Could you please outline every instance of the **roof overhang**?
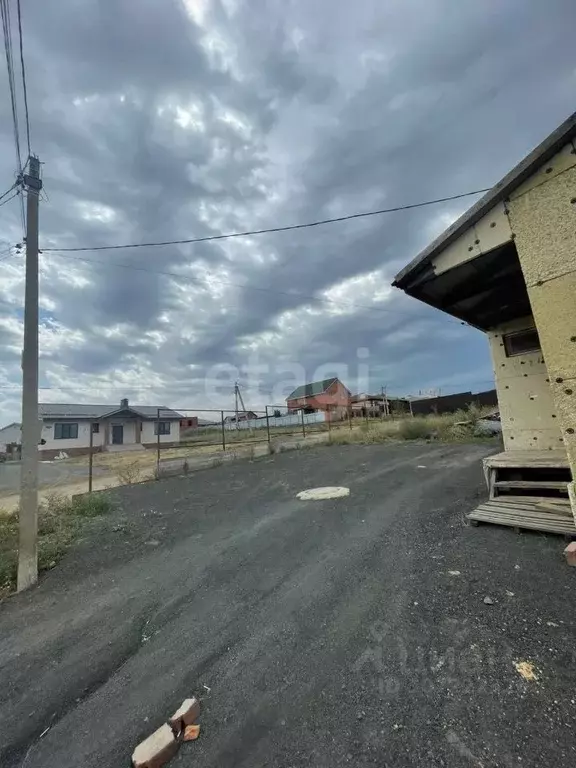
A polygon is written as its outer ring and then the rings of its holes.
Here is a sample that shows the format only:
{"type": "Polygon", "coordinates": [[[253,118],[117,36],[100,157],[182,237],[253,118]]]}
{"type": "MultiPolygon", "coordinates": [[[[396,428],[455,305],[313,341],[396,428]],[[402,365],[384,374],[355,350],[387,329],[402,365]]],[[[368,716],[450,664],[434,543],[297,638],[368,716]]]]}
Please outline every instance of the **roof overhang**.
{"type": "Polygon", "coordinates": [[[523,276],[507,214],[506,201],[538,182],[538,172],[543,175],[548,171],[559,173],[574,164],[576,129],[576,112],[442,234],[428,246],[396,276],[393,285],[403,290],[408,294],[469,324],[485,330],[513,319],[530,314],[530,306],[523,276]],[[546,168],[546,163],[558,154],[560,161],[555,169],[546,168]]]}

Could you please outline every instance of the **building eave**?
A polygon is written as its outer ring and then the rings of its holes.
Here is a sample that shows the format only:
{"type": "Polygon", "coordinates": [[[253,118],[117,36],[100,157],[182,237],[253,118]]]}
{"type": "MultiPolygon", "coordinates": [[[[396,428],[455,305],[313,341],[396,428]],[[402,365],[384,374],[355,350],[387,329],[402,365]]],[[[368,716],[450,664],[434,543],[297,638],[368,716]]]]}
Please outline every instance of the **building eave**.
{"type": "MultiPolygon", "coordinates": [[[[437,238],[423,250],[405,267],[397,275],[391,285],[406,290],[417,274],[426,270],[432,259],[476,223],[497,204],[507,199],[513,191],[529,178],[543,165],[571,141],[574,143],[576,138],[576,111],[519,163],[508,174],[437,238]]],[[[576,143],[573,152],[576,154],[576,143]]]]}

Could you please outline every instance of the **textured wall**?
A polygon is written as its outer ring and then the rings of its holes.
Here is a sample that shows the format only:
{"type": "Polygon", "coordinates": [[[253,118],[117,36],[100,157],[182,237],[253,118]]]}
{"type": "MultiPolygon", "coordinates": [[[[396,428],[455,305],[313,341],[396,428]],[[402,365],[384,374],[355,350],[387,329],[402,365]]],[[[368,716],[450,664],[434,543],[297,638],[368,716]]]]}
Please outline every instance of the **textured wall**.
{"type": "Polygon", "coordinates": [[[530,353],[506,357],[503,339],[504,334],[534,327],[534,318],[527,317],[498,327],[488,334],[495,375],[505,450],[536,450],[559,449],[563,448],[563,440],[549,382],[548,373],[542,353],[530,353]]]}
{"type": "Polygon", "coordinates": [[[555,409],[574,478],[576,476],[576,147],[569,145],[512,195],[508,205],[509,217],[529,295],[550,379],[550,385],[555,409]]]}

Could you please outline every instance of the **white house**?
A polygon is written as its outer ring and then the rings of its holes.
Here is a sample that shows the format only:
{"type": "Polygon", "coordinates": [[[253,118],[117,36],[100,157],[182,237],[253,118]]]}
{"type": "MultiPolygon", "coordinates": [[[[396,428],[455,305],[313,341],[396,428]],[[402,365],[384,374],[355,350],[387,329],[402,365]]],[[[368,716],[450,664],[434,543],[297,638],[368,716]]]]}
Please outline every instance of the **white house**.
{"type": "Polygon", "coordinates": [[[163,446],[180,444],[180,421],[182,415],[171,409],[161,406],[130,406],[127,399],[122,399],[119,405],[54,404],[50,403],[39,404],[39,416],[42,421],[39,450],[44,458],[51,458],[63,451],[70,456],[89,452],[91,443],[96,451],[113,450],[125,450],[154,447],[160,442],[163,446]]]}
{"type": "Polygon", "coordinates": [[[19,446],[21,443],[21,424],[15,422],[5,426],[5,427],[0,428],[0,455],[5,453],[10,449],[7,447],[15,445],[19,446]]]}

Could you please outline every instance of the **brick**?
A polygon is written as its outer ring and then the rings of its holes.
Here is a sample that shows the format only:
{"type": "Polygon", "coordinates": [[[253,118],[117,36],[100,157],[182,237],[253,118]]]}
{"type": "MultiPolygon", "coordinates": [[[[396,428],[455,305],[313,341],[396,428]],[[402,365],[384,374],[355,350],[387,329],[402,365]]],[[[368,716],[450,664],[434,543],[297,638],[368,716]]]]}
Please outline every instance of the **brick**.
{"type": "Polygon", "coordinates": [[[160,768],[175,756],[179,749],[180,743],[175,737],[170,725],[164,724],[136,747],[132,756],[132,764],[134,768],[160,768]]]}
{"type": "Polygon", "coordinates": [[[177,737],[186,726],[193,725],[199,717],[200,711],[200,704],[199,700],[193,697],[185,700],[177,711],[172,716],[169,720],[169,724],[177,737]]]}
{"type": "Polygon", "coordinates": [[[568,565],[576,567],[576,542],[572,542],[564,549],[564,554],[568,565]]]}
{"type": "Polygon", "coordinates": [[[200,725],[189,725],[185,727],[183,735],[183,741],[188,742],[186,741],[191,741],[195,740],[199,737],[200,731],[200,725]]]}

